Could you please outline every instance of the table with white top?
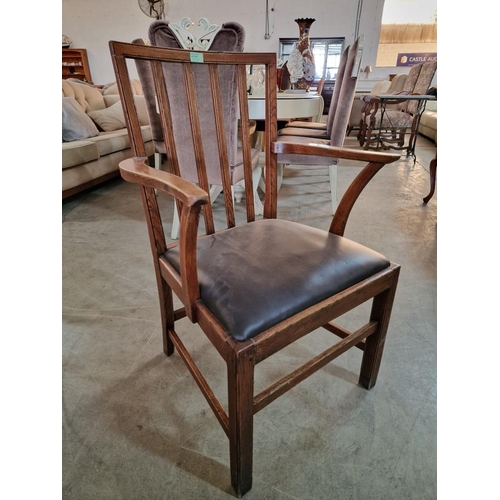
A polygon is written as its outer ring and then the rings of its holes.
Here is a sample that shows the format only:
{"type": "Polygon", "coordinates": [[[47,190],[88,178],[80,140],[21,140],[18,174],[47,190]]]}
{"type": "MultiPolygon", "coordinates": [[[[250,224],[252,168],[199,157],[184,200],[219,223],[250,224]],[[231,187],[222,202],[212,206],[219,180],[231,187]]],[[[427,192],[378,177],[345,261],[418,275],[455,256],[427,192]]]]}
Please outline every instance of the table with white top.
{"type": "MultiPolygon", "coordinates": [[[[323,111],[324,102],[322,96],[314,92],[296,93],[279,92],[277,95],[277,120],[288,120],[296,118],[312,118],[313,121],[320,121],[323,111]]],[[[249,118],[256,120],[265,120],[265,97],[262,95],[248,95],[248,102],[249,118]]]]}
{"type": "MultiPolygon", "coordinates": [[[[279,92],[277,95],[277,121],[284,121],[299,118],[311,118],[312,121],[319,122],[323,112],[324,102],[322,96],[315,92],[295,93],[279,92]]],[[[265,97],[262,95],[248,95],[248,103],[249,119],[265,121],[265,97]]],[[[278,190],[279,190],[283,176],[284,165],[278,163],[278,190]]],[[[258,137],[254,147],[260,150],[262,142],[262,132],[257,132],[258,137]]],[[[263,177],[258,184],[262,190],[265,191],[265,183],[263,177]]]]}

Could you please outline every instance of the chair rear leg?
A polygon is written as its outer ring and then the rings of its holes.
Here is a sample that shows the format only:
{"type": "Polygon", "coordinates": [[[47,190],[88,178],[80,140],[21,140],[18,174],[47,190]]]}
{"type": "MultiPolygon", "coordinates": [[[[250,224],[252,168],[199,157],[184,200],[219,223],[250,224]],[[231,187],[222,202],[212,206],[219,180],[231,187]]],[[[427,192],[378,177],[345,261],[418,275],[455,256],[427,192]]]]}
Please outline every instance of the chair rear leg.
{"type": "Polygon", "coordinates": [[[158,277],[159,283],[159,291],[160,307],[162,327],[163,349],[166,355],[169,356],[174,353],[174,345],[169,335],[169,329],[174,329],[174,311],[172,290],[164,280],[160,277],[158,277]]]}
{"type": "Polygon", "coordinates": [[[361,147],[364,145],[366,130],[366,125],[364,121],[365,120],[360,120],[359,127],[359,131],[357,135],[357,138],[361,147]]]}
{"type": "Polygon", "coordinates": [[[363,355],[359,380],[359,384],[367,389],[371,389],[376,383],[382,357],[388,327],[396,290],[399,273],[399,266],[394,269],[392,285],[378,296],[374,297],[371,311],[370,320],[378,322],[378,327],[375,333],[367,337],[363,355]]]}
{"type": "Polygon", "coordinates": [[[253,451],[253,405],[254,365],[255,359],[253,347],[249,348],[234,353],[228,363],[228,393],[229,427],[231,483],[238,498],[242,496],[252,488],[253,451]]]}
{"type": "Polygon", "coordinates": [[[374,128],[370,125],[371,126],[367,126],[367,129],[366,134],[364,138],[364,149],[367,150],[368,150],[372,141],[373,129],[374,128]]]}

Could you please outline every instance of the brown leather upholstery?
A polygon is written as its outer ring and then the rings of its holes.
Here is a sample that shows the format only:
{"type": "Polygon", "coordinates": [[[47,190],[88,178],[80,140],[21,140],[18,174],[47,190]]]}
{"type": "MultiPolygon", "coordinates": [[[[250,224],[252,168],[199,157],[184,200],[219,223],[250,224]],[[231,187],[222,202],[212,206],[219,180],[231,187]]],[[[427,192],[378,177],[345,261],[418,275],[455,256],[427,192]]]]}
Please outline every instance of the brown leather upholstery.
{"type": "MultiPolygon", "coordinates": [[[[276,219],[258,221],[199,238],[197,245],[197,262],[201,299],[221,323],[232,337],[239,341],[245,341],[301,311],[389,267],[390,262],[380,254],[346,238],[294,222],[276,219]],[[283,248],[288,249],[285,260],[283,256],[283,248]],[[243,271],[241,267],[242,260],[245,264],[243,271]]],[[[178,247],[165,252],[163,257],[180,271],[178,247]]]]}

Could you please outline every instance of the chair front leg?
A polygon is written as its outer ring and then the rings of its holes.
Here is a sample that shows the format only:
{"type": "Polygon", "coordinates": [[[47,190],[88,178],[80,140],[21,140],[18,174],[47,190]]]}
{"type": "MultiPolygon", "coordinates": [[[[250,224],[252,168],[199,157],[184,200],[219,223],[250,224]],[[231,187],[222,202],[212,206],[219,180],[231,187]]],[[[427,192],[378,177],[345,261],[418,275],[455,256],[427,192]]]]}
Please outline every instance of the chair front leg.
{"type": "Polygon", "coordinates": [[[368,150],[372,141],[372,139],[373,129],[371,125],[367,125],[366,128],[366,134],[364,138],[364,150],[368,150]]]}
{"type": "Polygon", "coordinates": [[[231,482],[238,499],[251,489],[252,485],[253,451],[253,401],[255,356],[253,346],[250,345],[247,349],[233,352],[227,366],[228,370],[228,397],[230,456],[231,482]]]}
{"type": "Polygon", "coordinates": [[[359,380],[359,384],[369,390],[375,385],[377,378],[381,362],[390,317],[396,291],[400,267],[395,267],[393,271],[392,283],[390,287],[380,294],[374,297],[371,311],[370,320],[378,322],[377,330],[367,338],[363,355],[359,380]]]}

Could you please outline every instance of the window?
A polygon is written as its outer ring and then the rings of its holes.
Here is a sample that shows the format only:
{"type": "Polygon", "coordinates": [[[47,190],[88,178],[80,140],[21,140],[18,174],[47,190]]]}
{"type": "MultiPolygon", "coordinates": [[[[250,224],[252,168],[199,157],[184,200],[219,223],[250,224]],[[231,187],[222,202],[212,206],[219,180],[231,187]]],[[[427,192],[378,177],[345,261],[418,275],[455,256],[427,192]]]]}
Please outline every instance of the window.
{"type": "MultiPolygon", "coordinates": [[[[344,38],[310,38],[311,46],[315,61],[315,80],[325,77],[325,81],[333,81],[336,76],[344,44],[344,38]]],[[[298,42],[298,38],[284,38],[280,40],[280,47],[279,56],[282,61],[287,61],[293,47],[294,43],[298,42]]]]}

